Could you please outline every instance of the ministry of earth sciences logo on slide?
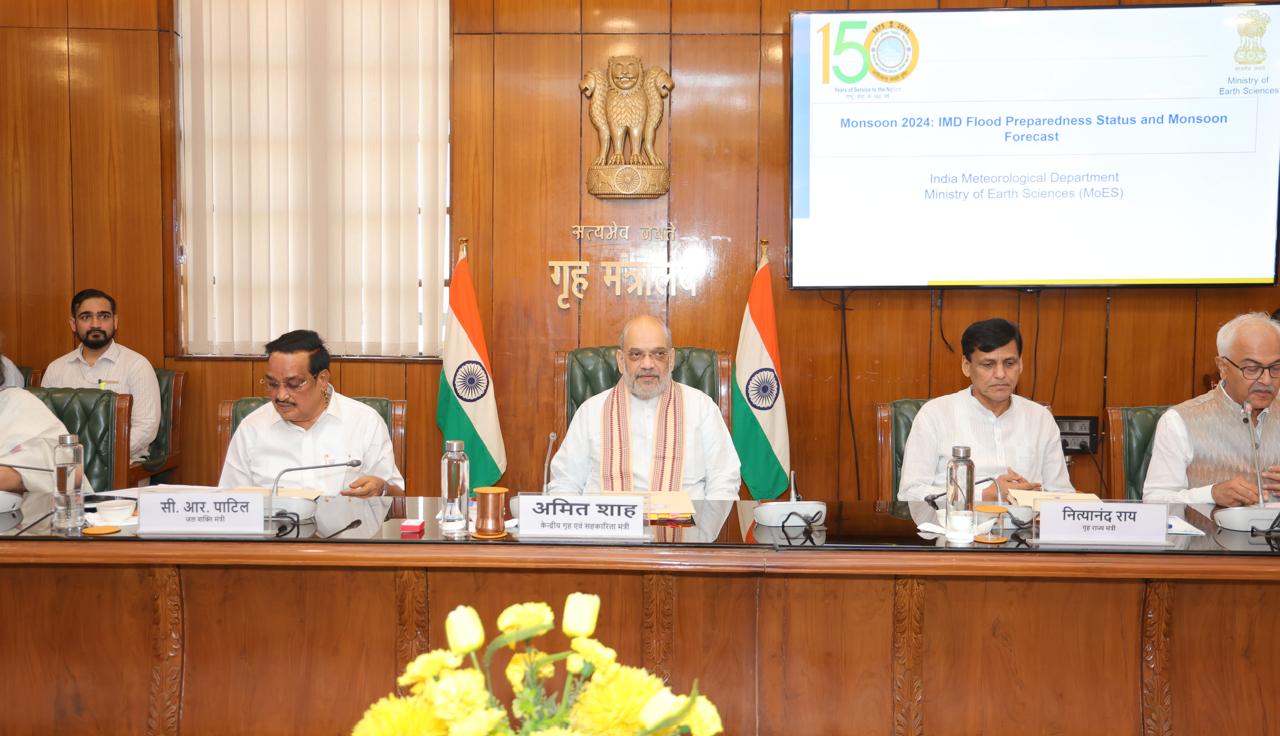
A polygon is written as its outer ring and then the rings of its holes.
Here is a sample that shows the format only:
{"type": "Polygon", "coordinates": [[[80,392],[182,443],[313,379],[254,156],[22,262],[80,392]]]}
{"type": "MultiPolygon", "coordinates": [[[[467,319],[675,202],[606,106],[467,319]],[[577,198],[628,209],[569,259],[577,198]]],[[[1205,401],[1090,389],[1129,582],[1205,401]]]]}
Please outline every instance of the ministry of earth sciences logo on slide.
{"type": "Polygon", "coordinates": [[[913,31],[907,25],[893,20],[880,23],[873,28],[868,35],[865,45],[869,54],[869,65],[871,74],[881,81],[887,83],[900,81],[908,76],[915,68],[919,54],[919,44],[913,31]]]}
{"type": "Polygon", "coordinates": [[[1256,9],[1252,9],[1242,13],[1236,17],[1237,28],[1241,41],[1239,47],[1235,50],[1234,58],[1237,63],[1243,65],[1259,65],[1264,63],[1268,54],[1261,44],[1261,39],[1266,32],[1270,19],[1268,15],[1256,9]]]}

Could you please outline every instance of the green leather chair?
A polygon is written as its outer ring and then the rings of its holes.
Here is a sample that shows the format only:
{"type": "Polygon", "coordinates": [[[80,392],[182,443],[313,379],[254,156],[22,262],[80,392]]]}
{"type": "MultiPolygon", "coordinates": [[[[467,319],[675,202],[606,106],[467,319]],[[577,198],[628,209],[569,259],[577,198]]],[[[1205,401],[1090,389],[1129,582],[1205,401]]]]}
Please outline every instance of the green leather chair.
{"type": "Polygon", "coordinates": [[[24,387],[28,387],[32,386],[32,368],[28,366],[18,366],[18,369],[22,376],[24,383],[24,387]]]}
{"type": "Polygon", "coordinates": [[[150,446],[147,459],[139,463],[131,463],[129,470],[129,485],[135,486],[146,478],[170,471],[177,467],[180,453],[180,435],[185,372],[161,368],[155,370],[160,391],[161,405],[161,419],[156,436],[150,446]]]}
{"type": "Polygon", "coordinates": [[[69,433],[76,434],[84,448],[86,478],[96,491],[128,488],[129,440],[129,425],[132,397],[105,390],[58,388],[28,388],[31,393],[42,400],[64,425],[69,433]]]}
{"type": "MultiPolygon", "coordinates": [[[[565,407],[564,420],[557,430],[562,438],[577,409],[588,399],[616,385],[622,376],[614,359],[618,346],[581,347],[556,356],[557,392],[563,392],[563,401],[556,404],[565,407]]],[[[728,356],[709,349],[690,347],[677,347],[672,374],[673,380],[702,391],[716,402],[728,425],[730,400],[729,388],[730,362],[728,356]]]]}
{"type": "MultiPolygon", "coordinates": [[[[407,400],[395,400],[379,397],[350,397],[367,405],[377,411],[387,425],[391,437],[396,465],[403,474],[406,468],[404,459],[407,400]]],[[[218,433],[222,462],[224,462],[231,438],[239,424],[245,417],[268,402],[268,398],[255,396],[231,400],[222,400],[219,407],[218,433]]]]}
{"type": "Polygon", "coordinates": [[[876,404],[878,488],[880,500],[888,501],[896,503],[905,444],[916,414],[926,401],[925,399],[900,399],[892,402],[876,404]]]}
{"type": "Polygon", "coordinates": [[[1152,446],[1157,423],[1169,406],[1140,406],[1136,407],[1107,407],[1108,429],[1107,449],[1108,487],[1111,496],[1140,501],[1152,453],[1152,446]]]}

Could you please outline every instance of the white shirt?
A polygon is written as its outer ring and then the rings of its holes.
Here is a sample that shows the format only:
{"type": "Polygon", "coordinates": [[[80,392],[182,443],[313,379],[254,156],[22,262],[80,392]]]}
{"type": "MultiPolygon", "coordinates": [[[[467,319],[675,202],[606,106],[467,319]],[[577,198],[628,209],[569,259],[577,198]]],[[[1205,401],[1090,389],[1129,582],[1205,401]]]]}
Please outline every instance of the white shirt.
{"type": "MultiPolygon", "coordinates": [[[[672,385],[683,393],[685,442],[681,486],[691,499],[737,500],[741,483],[740,463],[719,407],[703,392],[679,383],[672,385]]],[[[602,493],[600,474],[602,459],[602,419],[609,390],[590,398],[579,407],[560,447],[552,460],[549,492],[567,494],[602,493]]],[[[660,397],[642,401],[628,391],[631,461],[634,489],[638,492],[648,492],[656,428],[656,414],[660,397]]]]}
{"type": "Polygon", "coordinates": [[[337,495],[361,476],[374,476],[403,489],[405,481],[396,466],[389,432],[383,418],[371,407],[332,391],[329,403],[316,422],[307,430],[282,418],[270,401],[241,420],[231,441],[219,484],[224,489],[244,486],[271,487],[277,474],[289,467],[338,463],[354,459],[362,460],[360,467],[342,467],[289,473],[281,479],[281,487],[303,487],[329,495],[337,495]]]}
{"type": "MultiPolygon", "coordinates": [[[[50,470],[17,470],[27,491],[22,506],[24,514],[42,514],[50,508],[49,495],[54,487],[54,451],[59,435],[68,433],[64,425],[45,405],[42,401],[23,388],[0,388],[0,462],[31,466],[50,470]]],[[[92,488],[86,477],[83,484],[86,492],[91,492],[92,488]]]]}
{"type": "MultiPolygon", "coordinates": [[[[1211,485],[1188,488],[1187,468],[1194,459],[1194,451],[1185,422],[1173,407],[1163,414],[1158,422],[1152,444],[1152,454],[1143,488],[1143,501],[1154,503],[1214,504],[1211,485]]],[[[1254,427],[1256,436],[1260,437],[1263,425],[1269,416],[1270,407],[1261,411],[1254,427]]],[[[1235,406],[1244,409],[1242,405],[1230,398],[1220,383],[1217,388],[1235,406]]]]}
{"type": "MultiPolygon", "coordinates": [[[[1012,395],[1010,407],[998,417],[974,398],[970,387],[958,392],[933,399],[922,406],[914,421],[905,446],[898,497],[899,501],[922,501],[929,495],[945,492],[947,467],[954,446],[969,446],[975,467],[975,481],[1002,476],[1011,468],[1031,482],[1039,482],[1048,491],[1073,491],[1062,449],[1059,430],[1050,412],[1042,406],[1017,395],[1012,395]]],[[[984,481],[975,483],[975,491],[988,484],[984,481]]]]}
{"type": "Polygon", "coordinates": [[[12,387],[21,388],[25,387],[25,380],[21,372],[15,364],[6,356],[0,355],[0,387],[12,387]]]}
{"type": "Polygon", "coordinates": [[[91,367],[82,356],[82,346],[52,361],[47,368],[41,381],[42,387],[103,389],[133,396],[130,420],[130,460],[136,461],[146,457],[159,428],[162,408],[158,381],[154,369],[144,356],[114,341],[91,367]]]}

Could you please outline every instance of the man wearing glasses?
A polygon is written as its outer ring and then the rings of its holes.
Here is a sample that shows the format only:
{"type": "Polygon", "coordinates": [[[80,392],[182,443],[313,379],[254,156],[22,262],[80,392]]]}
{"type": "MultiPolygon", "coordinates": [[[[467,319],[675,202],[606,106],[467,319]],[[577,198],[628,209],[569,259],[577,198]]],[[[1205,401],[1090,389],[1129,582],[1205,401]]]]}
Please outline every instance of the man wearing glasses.
{"type": "Polygon", "coordinates": [[[117,328],[116,302],[113,297],[98,289],[86,289],[77,293],[71,300],[70,328],[80,342],[80,347],[50,362],[40,384],[48,388],[83,388],[102,389],[133,396],[130,419],[130,459],[135,462],[146,457],[159,428],[162,408],[159,386],[154,368],[144,356],[114,341],[117,328]]]}
{"type": "Polygon", "coordinates": [[[360,461],[359,467],[334,467],[293,472],[282,480],[282,485],[306,488],[329,495],[359,496],[403,495],[404,479],[395,464],[392,444],[386,424],[373,408],[337,393],[330,384],[330,355],[318,333],[309,330],[294,330],[265,345],[268,356],[266,374],[260,381],[270,401],[245,417],[238,426],[229,447],[219,483],[223,489],[244,486],[271,487],[277,474],[286,468],[360,461]]]}
{"type": "Polygon", "coordinates": [[[1143,491],[1143,500],[1151,502],[1215,503],[1221,507],[1257,504],[1259,497],[1250,443],[1256,440],[1264,492],[1280,492],[1280,427],[1269,413],[1280,381],[1280,325],[1263,312],[1242,314],[1225,323],[1217,333],[1215,361],[1222,381],[1206,393],[1170,408],[1159,421],[1153,441],[1152,457],[1143,491]]]}
{"type": "Polygon", "coordinates": [[[669,330],[662,322],[648,315],[631,319],[623,329],[615,359],[622,377],[616,386],[585,401],[576,412],[566,436],[552,462],[549,493],[651,492],[685,490],[691,499],[737,500],[740,484],[740,463],[719,408],[705,393],[672,381],[675,354],[669,330]]]}

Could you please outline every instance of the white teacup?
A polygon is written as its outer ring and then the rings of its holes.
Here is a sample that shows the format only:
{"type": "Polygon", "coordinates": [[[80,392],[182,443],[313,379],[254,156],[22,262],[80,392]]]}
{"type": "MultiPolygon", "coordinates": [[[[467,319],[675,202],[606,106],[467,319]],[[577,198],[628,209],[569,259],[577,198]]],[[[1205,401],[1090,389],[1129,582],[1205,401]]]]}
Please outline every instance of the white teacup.
{"type": "Polygon", "coordinates": [[[96,513],[100,521],[111,524],[119,524],[128,521],[132,515],[136,506],[136,501],[128,499],[119,499],[115,500],[105,501],[96,503],[96,513]]]}

